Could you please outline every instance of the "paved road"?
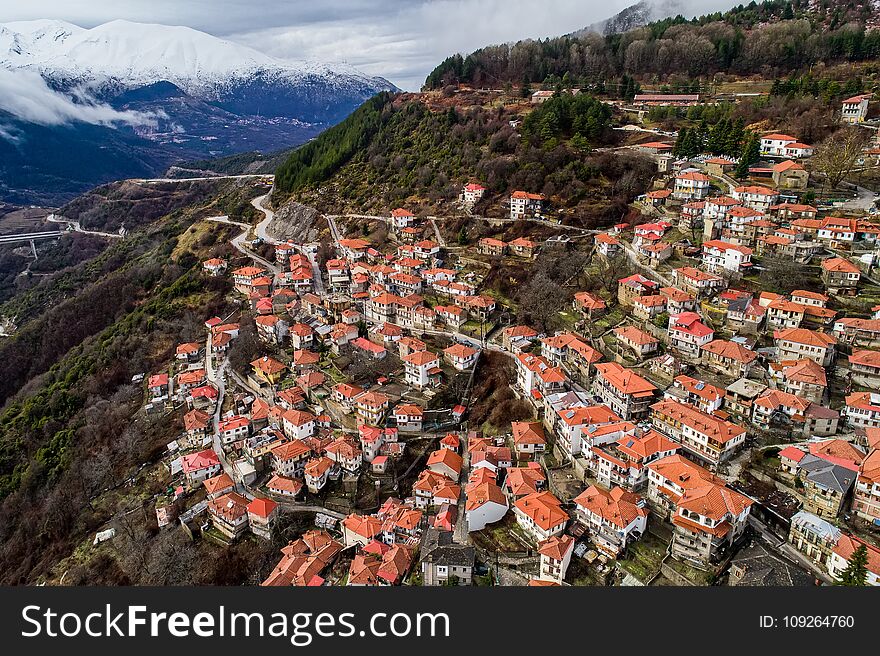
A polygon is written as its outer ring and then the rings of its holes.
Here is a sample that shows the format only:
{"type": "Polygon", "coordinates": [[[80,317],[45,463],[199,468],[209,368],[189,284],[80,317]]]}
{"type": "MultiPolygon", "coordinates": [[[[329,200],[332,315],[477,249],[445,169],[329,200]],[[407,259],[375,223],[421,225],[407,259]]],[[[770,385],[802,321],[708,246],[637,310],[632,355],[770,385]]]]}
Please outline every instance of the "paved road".
{"type": "Polygon", "coordinates": [[[78,221],[71,220],[59,215],[51,214],[46,217],[47,222],[60,224],[64,224],[71,227],[75,231],[80,233],[94,235],[109,238],[118,239],[124,237],[124,232],[114,233],[83,229],[78,221]]]}
{"type": "Polygon", "coordinates": [[[150,184],[171,183],[184,183],[196,181],[209,181],[218,180],[241,179],[256,179],[261,178],[274,179],[274,174],[241,174],[239,175],[209,176],[182,178],[163,178],[141,179],[135,178],[127,180],[130,182],[150,184]]]}

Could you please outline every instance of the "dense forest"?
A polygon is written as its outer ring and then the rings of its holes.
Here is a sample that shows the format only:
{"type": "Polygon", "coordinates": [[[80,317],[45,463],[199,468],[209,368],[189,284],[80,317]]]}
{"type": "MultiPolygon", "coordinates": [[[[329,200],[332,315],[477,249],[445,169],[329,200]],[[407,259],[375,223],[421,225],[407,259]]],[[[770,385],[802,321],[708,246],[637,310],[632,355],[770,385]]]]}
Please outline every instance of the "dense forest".
{"type": "Polygon", "coordinates": [[[662,20],[628,32],[604,37],[597,34],[586,34],[578,38],[568,36],[485,47],[465,56],[457,54],[446,59],[427,76],[425,88],[438,89],[450,84],[463,83],[480,87],[543,82],[549,84],[601,85],[627,74],[664,79],[678,76],[693,78],[708,76],[721,72],[740,75],[760,74],[766,77],[784,76],[819,63],[859,62],[880,57],[880,30],[866,30],[866,21],[878,18],[870,0],[769,0],[741,5],[725,13],[716,13],[689,20],[679,17],[662,20]]]}

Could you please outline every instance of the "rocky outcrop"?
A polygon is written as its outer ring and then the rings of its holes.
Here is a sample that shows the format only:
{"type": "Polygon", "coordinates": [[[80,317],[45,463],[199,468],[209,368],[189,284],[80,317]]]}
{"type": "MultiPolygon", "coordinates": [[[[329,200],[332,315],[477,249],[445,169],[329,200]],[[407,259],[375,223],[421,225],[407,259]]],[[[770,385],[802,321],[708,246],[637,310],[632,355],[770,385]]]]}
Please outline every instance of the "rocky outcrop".
{"type": "Polygon", "coordinates": [[[279,240],[292,240],[298,243],[305,243],[318,240],[318,220],[320,215],[317,210],[309,206],[291,200],[287,202],[276,211],[273,219],[267,227],[267,231],[270,236],[279,240]]]}

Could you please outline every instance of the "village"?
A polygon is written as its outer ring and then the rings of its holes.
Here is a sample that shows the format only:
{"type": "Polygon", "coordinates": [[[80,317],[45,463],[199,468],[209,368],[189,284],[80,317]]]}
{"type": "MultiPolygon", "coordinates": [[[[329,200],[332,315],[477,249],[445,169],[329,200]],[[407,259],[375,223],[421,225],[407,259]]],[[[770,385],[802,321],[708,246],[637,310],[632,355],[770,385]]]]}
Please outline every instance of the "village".
{"type": "MultiPolygon", "coordinates": [[[[761,135],[760,160],[738,178],[733,156],[674,157],[673,144],[655,139],[623,146],[655,161],[655,187],[632,204],[639,218],[596,231],[564,226],[544,195],[523,189],[509,194],[502,217],[470,216],[483,227],[476,240],[457,239],[441,217],[418,216],[402,206],[382,216],[326,216],[326,241],[301,243],[273,238],[266,195],[252,201],[266,219],[232,240],[231,255],[202,262],[203,277],[230,279],[238,309],[227,317],[204,316],[204,340],[178,344],[174,361],[144,377],[147,417],[183,409],[184,431],[167,448],[168,491],[156,500],[156,521],[163,530],[181,530],[222,547],[238,540],[269,540],[284,515],[307,517],[310,527],[284,547],[264,585],[806,585],[834,583],[856,552],[867,553],[868,584],[880,582],[880,380],[880,283],[874,273],[880,249],[873,194],[861,188],[850,199],[831,199],[806,168],[814,148],[781,131],[761,135]],[[494,262],[527,269],[544,257],[581,252],[597,285],[578,290],[562,313],[566,328],[552,333],[518,322],[514,304],[485,279],[494,262]],[[502,426],[469,420],[480,399],[473,390],[491,369],[507,375],[505,402],[516,403],[517,413],[502,426]],[[238,369],[229,355],[252,321],[259,353],[238,369]]],[[[457,205],[467,212],[483,199],[486,187],[473,180],[462,186],[457,205]]],[[[845,100],[840,120],[859,125],[867,113],[869,97],[845,100]]],[[[642,104],[696,102],[693,96],[645,95],[642,104]]],[[[864,163],[880,153],[874,143],[861,155],[864,163]]]]}

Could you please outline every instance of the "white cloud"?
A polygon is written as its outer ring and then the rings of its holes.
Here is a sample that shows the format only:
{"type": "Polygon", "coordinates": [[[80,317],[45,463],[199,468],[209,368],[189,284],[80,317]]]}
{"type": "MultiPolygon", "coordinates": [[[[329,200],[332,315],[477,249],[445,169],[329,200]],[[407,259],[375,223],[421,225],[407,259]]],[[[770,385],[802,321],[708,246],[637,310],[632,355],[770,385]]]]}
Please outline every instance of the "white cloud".
{"type": "MultiPolygon", "coordinates": [[[[77,102],[71,97],[48,87],[44,79],[36,72],[21,70],[16,71],[0,69],[0,109],[23,121],[50,126],[61,125],[76,122],[83,122],[96,125],[113,126],[119,124],[134,126],[156,126],[158,116],[154,114],[134,111],[119,111],[108,105],[96,102],[80,90],[76,94],[77,102]]],[[[1,132],[0,136],[11,138],[8,132],[1,132]]]]}

